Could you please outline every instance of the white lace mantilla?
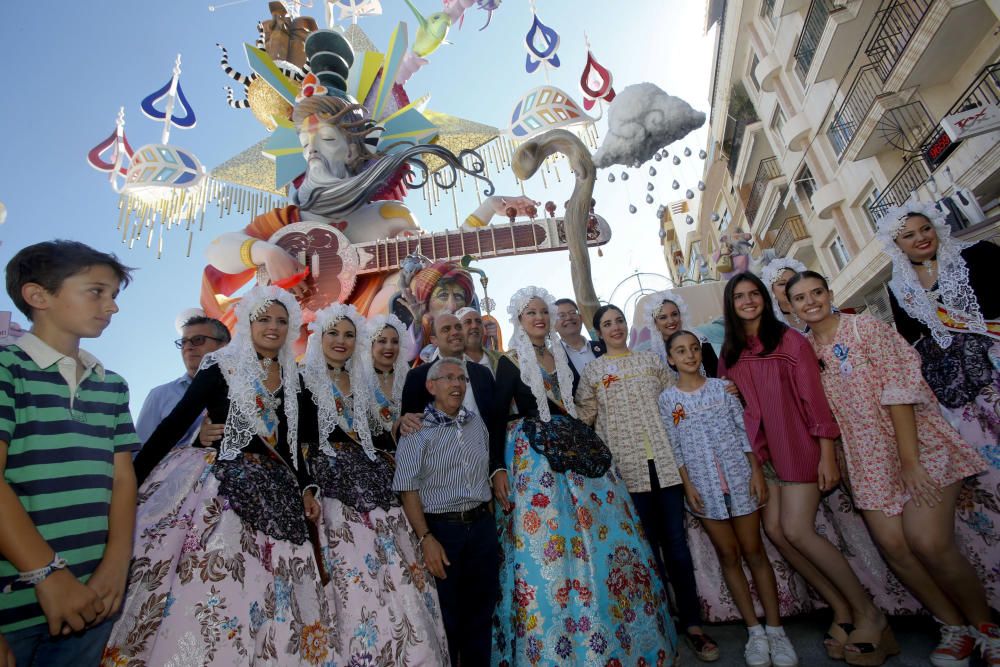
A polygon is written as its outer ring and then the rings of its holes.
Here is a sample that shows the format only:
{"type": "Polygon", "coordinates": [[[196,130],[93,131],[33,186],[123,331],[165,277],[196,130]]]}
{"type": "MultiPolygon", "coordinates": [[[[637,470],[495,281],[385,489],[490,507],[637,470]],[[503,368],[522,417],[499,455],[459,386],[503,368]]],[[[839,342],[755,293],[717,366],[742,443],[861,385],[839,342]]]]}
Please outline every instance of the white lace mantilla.
{"type": "Polygon", "coordinates": [[[240,300],[235,309],[236,320],[234,336],[228,345],[203,357],[200,367],[204,369],[218,364],[228,385],[229,409],[219,453],[220,460],[235,460],[256,434],[264,438],[272,434],[267,432],[258,407],[259,390],[256,385],[263,385],[267,375],[261,364],[252,341],[250,326],[272,303],[279,302],[287,309],[289,322],[287,338],[277,357],[285,393],[284,408],[287,425],[287,437],[294,468],[298,466],[298,405],[295,397],[299,389],[298,375],[292,346],[301,326],[302,318],[299,304],[289,292],[274,286],[258,286],[253,288],[240,300]]]}
{"type": "Polygon", "coordinates": [[[514,331],[507,349],[517,352],[521,379],[530,389],[535,398],[540,420],[550,422],[551,416],[540,365],[532,343],[520,322],[519,317],[531,300],[535,298],[541,299],[548,308],[550,321],[545,343],[555,360],[556,376],[565,408],[571,416],[576,417],[577,413],[573,397],[573,375],[563,346],[559,344],[554,330],[556,310],[554,297],[544,288],[529,286],[515,292],[507,309],[514,331]]]}
{"type": "Polygon", "coordinates": [[[939,346],[945,349],[951,345],[953,336],[937,316],[938,307],[942,305],[955,320],[965,323],[970,331],[980,333],[986,332],[986,326],[975,295],[969,283],[969,271],[961,252],[972,244],[953,239],[947,220],[947,212],[934,203],[913,203],[889,209],[879,222],[876,236],[882,243],[892,261],[893,271],[889,286],[901,307],[912,317],[926,326],[939,346]],[[909,217],[914,214],[925,216],[932,224],[938,236],[937,260],[938,268],[937,288],[931,292],[921,285],[913,264],[896,242],[896,238],[909,217]]]}
{"type": "Polygon", "coordinates": [[[303,379],[312,396],[318,410],[319,449],[328,456],[336,457],[336,452],[329,442],[329,438],[338,425],[346,433],[355,433],[369,459],[374,460],[376,456],[365,404],[367,393],[364,389],[369,383],[363,363],[357,363],[358,355],[365,355],[363,344],[366,321],[353,305],[335,303],[317,312],[315,321],[309,325],[310,333],[303,362],[303,379]],[[344,318],[352,322],[356,331],[356,339],[354,354],[344,365],[350,379],[351,393],[345,396],[336,387],[330,376],[322,342],[323,335],[344,318]]]}
{"type": "Polygon", "coordinates": [[[801,262],[792,258],[780,257],[772,260],[764,267],[761,273],[761,279],[765,284],[771,293],[771,298],[773,311],[778,320],[792,327],[785,314],[781,310],[776,297],[774,296],[773,285],[785,270],[791,270],[797,273],[805,272],[808,268],[801,262]]]}
{"type": "Polygon", "coordinates": [[[381,405],[375,392],[381,393],[372,355],[372,347],[375,341],[387,327],[394,329],[397,333],[399,340],[399,352],[394,363],[393,372],[393,381],[391,395],[385,397],[396,411],[399,408],[405,379],[409,366],[407,360],[411,357],[412,351],[411,339],[406,333],[406,327],[399,318],[392,314],[383,314],[369,320],[361,343],[366,353],[360,360],[364,366],[365,376],[370,380],[366,388],[367,394],[363,401],[368,412],[368,418],[377,433],[388,431],[392,425],[392,420],[385,420],[379,413],[381,405]]]}

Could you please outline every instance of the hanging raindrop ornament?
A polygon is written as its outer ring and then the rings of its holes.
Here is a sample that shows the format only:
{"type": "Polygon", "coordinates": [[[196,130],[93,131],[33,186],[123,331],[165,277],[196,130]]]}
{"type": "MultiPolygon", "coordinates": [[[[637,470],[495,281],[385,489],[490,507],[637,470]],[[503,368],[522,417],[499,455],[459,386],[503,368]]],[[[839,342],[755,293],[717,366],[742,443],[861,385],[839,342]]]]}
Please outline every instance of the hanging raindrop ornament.
{"type": "Polygon", "coordinates": [[[694,223],[694,219],[690,214],[686,216],[685,220],[686,224],[691,225],[695,224],[694,223]]]}
{"type": "Polygon", "coordinates": [[[615,92],[612,86],[613,77],[610,71],[599,63],[592,53],[589,41],[585,35],[585,40],[587,51],[587,61],[580,80],[580,87],[584,96],[583,103],[584,109],[589,111],[601,100],[611,103],[615,97],[615,92]]]}
{"type": "Polygon", "coordinates": [[[622,181],[626,181],[629,179],[629,175],[627,172],[623,171],[621,174],[621,179],[622,181]]]}
{"type": "Polygon", "coordinates": [[[699,158],[703,160],[707,158],[707,154],[705,150],[701,149],[698,154],[699,158]]]}
{"type": "Polygon", "coordinates": [[[692,190],[688,189],[685,193],[685,197],[688,199],[693,199],[694,197],[694,193],[692,190]]]}
{"type": "Polygon", "coordinates": [[[690,157],[692,153],[690,149],[686,146],[683,150],[683,153],[685,157],[690,157]]]}
{"type": "Polygon", "coordinates": [[[710,216],[710,220],[713,222],[718,222],[720,219],[719,213],[713,212],[710,216]]]}
{"type": "Polygon", "coordinates": [[[628,209],[631,214],[635,214],[637,211],[637,207],[631,204],[630,204],[628,208],[628,209]]]}
{"type": "Polygon", "coordinates": [[[654,198],[651,194],[647,194],[645,198],[645,200],[647,204],[651,204],[654,202],[654,198]]]}
{"type": "Polygon", "coordinates": [[[530,74],[535,72],[541,64],[556,68],[560,67],[560,60],[557,52],[560,41],[558,33],[541,22],[532,5],[533,19],[532,24],[524,39],[524,44],[528,52],[525,63],[526,72],[530,74]]]}
{"type": "Polygon", "coordinates": [[[637,169],[641,167],[642,165],[642,161],[639,160],[635,160],[633,164],[633,167],[637,169]]]}
{"type": "Polygon", "coordinates": [[[656,211],[656,215],[657,219],[662,219],[667,210],[665,206],[664,205],[660,205],[656,211]]]}
{"type": "Polygon", "coordinates": [[[707,188],[704,182],[699,180],[697,184],[697,188],[699,191],[703,191],[707,188]]]}
{"type": "Polygon", "coordinates": [[[649,172],[650,177],[655,177],[657,174],[655,167],[651,166],[650,165],[649,172]]]}
{"type": "Polygon", "coordinates": [[[609,183],[614,183],[616,179],[614,174],[613,173],[609,173],[608,175],[608,179],[607,179],[609,183]]]}
{"type": "Polygon", "coordinates": [[[676,165],[680,165],[681,161],[679,157],[675,155],[672,159],[673,164],[676,166],[676,165]]]}
{"type": "Polygon", "coordinates": [[[665,158],[669,157],[669,151],[665,148],[663,149],[662,149],[660,153],[663,158],[665,158]]]}
{"type": "Polygon", "coordinates": [[[661,154],[659,153],[655,153],[653,157],[655,161],[659,162],[660,161],[663,159],[661,154]]]}
{"type": "Polygon", "coordinates": [[[671,185],[672,189],[676,190],[679,189],[680,185],[678,181],[677,180],[673,180],[671,185]]]}
{"type": "Polygon", "coordinates": [[[654,189],[654,185],[652,182],[648,182],[646,187],[647,191],[652,192],[654,189]]]}

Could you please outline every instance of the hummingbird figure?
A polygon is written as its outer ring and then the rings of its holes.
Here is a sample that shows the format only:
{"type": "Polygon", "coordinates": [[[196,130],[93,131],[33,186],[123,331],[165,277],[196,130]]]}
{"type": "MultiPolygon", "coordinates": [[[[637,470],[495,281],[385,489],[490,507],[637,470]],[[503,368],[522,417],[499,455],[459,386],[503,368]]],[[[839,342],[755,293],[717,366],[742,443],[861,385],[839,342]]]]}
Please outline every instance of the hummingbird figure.
{"type": "Polygon", "coordinates": [[[412,49],[415,54],[422,58],[432,54],[443,43],[452,24],[452,18],[444,12],[436,12],[425,18],[410,0],[404,0],[419,21],[419,26],[416,31],[412,49]]]}

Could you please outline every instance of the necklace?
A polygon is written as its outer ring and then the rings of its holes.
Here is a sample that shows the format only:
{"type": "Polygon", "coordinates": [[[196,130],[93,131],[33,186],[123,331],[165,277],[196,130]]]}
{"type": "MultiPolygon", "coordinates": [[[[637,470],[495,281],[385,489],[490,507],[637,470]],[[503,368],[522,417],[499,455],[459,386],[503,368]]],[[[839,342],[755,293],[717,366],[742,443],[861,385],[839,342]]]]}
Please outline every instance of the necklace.
{"type": "Polygon", "coordinates": [[[328,363],[327,366],[328,371],[330,371],[332,377],[335,381],[338,380],[341,375],[344,371],[344,367],[335,366],[328,363]]]}
{"type": "Polygon", "coordinates": [[[269,373],[270,370],[276,359],[270,357],[262,356],[259,358],[263,371],[264,369],[265,374],[269,373]]]}
{"type": "Polygon", "coordinates": [[[547,347],[545,343],[540,345],[536,345],[532,342],[532,346],[539,357],[544,356],[545,352],[547,351],[547,347]]]}
{"type": "Polygon", "coordinates": [[[925,270],[927,277],[932,277],[935,268],[936,262],[936,257],[932,257],[920,262],[916,262],[911,259],[911,264],[915,267],[921,267],[925,270]]]}

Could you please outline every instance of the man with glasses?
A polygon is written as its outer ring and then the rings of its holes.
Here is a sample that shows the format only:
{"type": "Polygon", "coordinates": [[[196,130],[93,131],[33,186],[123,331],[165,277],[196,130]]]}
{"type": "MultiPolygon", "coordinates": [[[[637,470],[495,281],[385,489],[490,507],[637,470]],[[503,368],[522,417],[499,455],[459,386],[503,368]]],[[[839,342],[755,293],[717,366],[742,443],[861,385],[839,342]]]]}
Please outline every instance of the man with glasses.
{"type": "Polygon", "coordinates": [[[578,373],[582,375],[585,365],[606,352],[602,341],[590,341],[581,334],[582,322],[579,310],[576,303],[572,300],[567,298],[555,300],[557,311],[556,330],[570,362],[578,373]]]}
{"type": "Polygon", "coordinates": [[[467,370],[483,369],[460,358],[444,356],[426,367],[425,391],[433,399],[424,405],[421,429],[400,439],[397,451],[393,490],[400,493],[405,514],[418,539],[427,568],[436,577],[438,594],[452,665],[489,665],[491,655],[492,615],[497,598],[499,553],[495,521],[490,506],[490,454],[488,428],[483,419],[463,406],[463,399],[468,390],[467,370]]]}
{"type": "MultiPolygon", "coordinates": [[[[431,342],[438,347],[440,358],[457,359],[464,367],[464,373],[468,378],[468,388],[463,393],[463,405],[466,410],[479,415],[489,428],[490,458],[490,474],[495,483],[501,480],[505,488],[508,474],[503,462],[504,454],[506,423],[506,405],[502,409],[502,414],[498,414],[495,404],[495,381],[492,373],[488,368],[476,363],[468,363],[463,355],[467,339],[461,323],[455,315],[448,313],[439,313],[431,323],[431,342]]],[[[425,407],[434,400],[429,388],[428,377],[433,364],[424,364],[413,368],[407,374],[401,397],[401,418],[399,424],[399,436],[406,436],[423,428],[425,407]]],[[[503,504],[507,509],[509,501],[504,498],[503,504]]]]}
{"type": "MultiPolygon", "coordinates": [[[[175,345],[180,349],[186,373],[179,378],[152,389],[144,401],[136,425],[136,431],[141,442],[145,443],[163,419],[172,411],[186,391],[195,375],[204,356],[226,345],[230,340],[230,332],[219,320],[207,317],[200,311],[194,311],[194,315],[186,318],[179,330],[181,337],[175,341],[175,345]]],[[[203,418],[199,416],[177,444],[186,444],[191,441],[201,424],[203,418]]]]}

